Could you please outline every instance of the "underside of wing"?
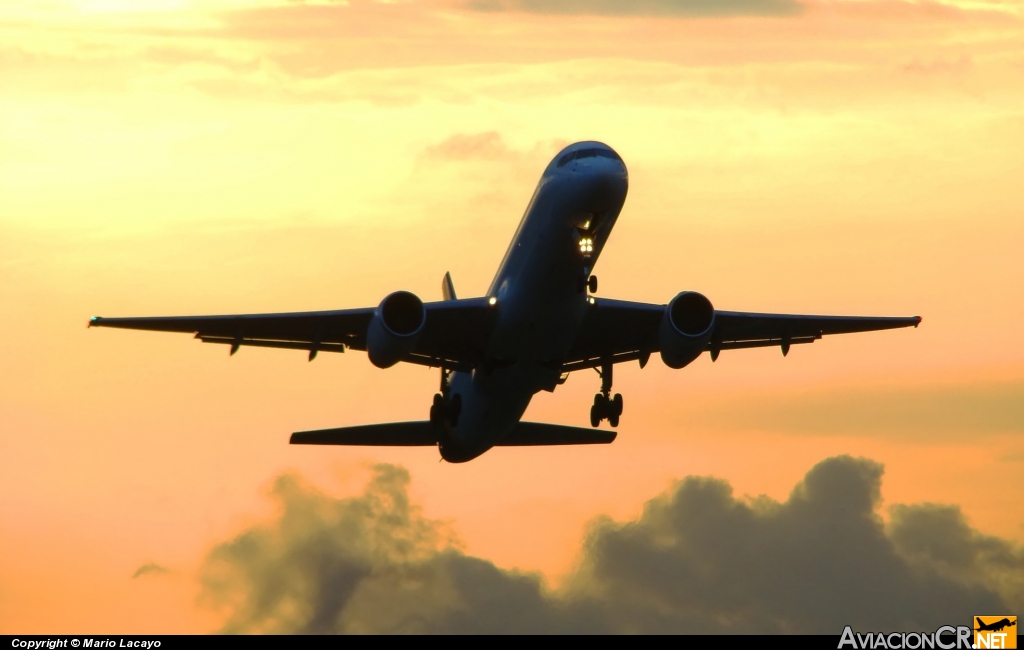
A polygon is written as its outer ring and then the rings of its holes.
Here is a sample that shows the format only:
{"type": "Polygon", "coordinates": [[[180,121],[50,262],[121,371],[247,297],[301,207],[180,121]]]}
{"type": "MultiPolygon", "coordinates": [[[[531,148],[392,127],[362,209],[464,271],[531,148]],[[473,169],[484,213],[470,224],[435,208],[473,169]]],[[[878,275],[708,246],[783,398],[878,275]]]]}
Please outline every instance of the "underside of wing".
{"type": "MultiPolygon", "coordinates": [[[[436,426],[427,421],[404,422],[362,425],[293,433],[290,439],[291,444],[354,446],[432,446],[437,444],[439,431],[436,426]]],[[[599,444],[609,444],[616,439],[616,431],[583,428],[535,422],[519,422],[508,437],[500,442],[496,446],[537,446],[599,444]]]]}
{"type": "MultiPolygon", "coordinates": [[[[560,363],[563,370],[570,371],[635,360],[645,363],[650,354],[661,351],[659,331],[667,306],[596,298],[589,307],[575,342],[566,358],[560,363]]],[[[921,321],[920,317],[876,317],[799,315],[717,311],[704,349],[716,357],[721,350],[774,346],[781,346],[786,352],[792,344],[809,343],[827,335],[874,331],[917,326],[921,321]]]]}
{"type": "Polygon", "coordinates": [[[665,305],[661,305],[608,299],[595,299],[588,309],[576,338],[562,367],[566,372],[599,366],[607,359],[615,363],[634,360],[658,351],[658,329],[664,314],[665,305]]]}
{"type": "Polygon", "coordinates": [[[245,345],[310,349],[316,344],[323,350],[343,351],[347,346],[358,349],[365,346],[365,334],[373,312],[372,308],[361,309],[286,313],[203,316],[116,318],[93,317],[88,326],[168,332],[193,333],[204,342],[227,343],[234,346],[245,345]]]}
{"type": "MultiPolygon", "coordinates": [[[[93,317],[88,326],[170,332],[192,333],[203,342],[230,345],[232,355],[242,346],[307,350],[311,361],[319,352],[343,352],[347,349],[365,350],[368,327],[374,314],[374,308],[304,312],[207,316],[115,318],[93,317]]],[[[416,364],[454,368],[470,368],[482,360],[486,341],[493,325],[494,311],[483,298],[424,303],[425,320],[415,348],[401,360],[416,364]]]]}
{"type": "Polygon", "coordinates": [[[720,350],[775,346],[783,346],[787,349],[790,344],[809,343],[828,335],[876,331],[917,326],[921,321],[921,317],[882,317],[795,315],[716,311],[714,329],[707,347],[714,353],[720,350]]]}

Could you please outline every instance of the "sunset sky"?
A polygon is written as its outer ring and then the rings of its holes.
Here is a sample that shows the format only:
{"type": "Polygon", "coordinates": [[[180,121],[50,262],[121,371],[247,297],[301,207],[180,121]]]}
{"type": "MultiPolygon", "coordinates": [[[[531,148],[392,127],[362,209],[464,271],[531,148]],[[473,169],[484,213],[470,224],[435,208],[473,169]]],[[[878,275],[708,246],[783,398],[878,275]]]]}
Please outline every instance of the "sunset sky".
{"type": "MultiPolygon", "coordinates": [[[[664,531],[659,508],[699,501],[700,490],[732,485],[731,512],[748,508],[768,530],[790,512],[846,493],[818,488],[824,475],[867,494],[851,512],[880,531],[912,568],[960,585],[973,584],[948,563],[906,559],[916,514],[959,513],[960,532],[1004,549],[992,602],[1015,610],[975,614],[1024,614],[1024,156],[1024,3],[1019,0],[348,0],[3,0],[0,14],[0,633],[185,632],[318,629],[245,609],[262,568],[237,561],[232,544],[247,533],[287,550],[308,531],[343,536],[346,508],[412,499],[402,534],[424,530],[422,557],[492,561],[502,577],[535,585],[540,610],[580,589],[613,590],[600,550],[626,530],[664,531]],[[438,371],[406,365],[379,371],[363,355],[244,349],[234,356],[184,335],[86,329],[88,317],[289,311],[372,306],[396,288],[436,301],[447,270],[461,298],[484,293],[544,167],[560,148],[579,139],[603,141],[620,152],[630,172],[629,197],[599,264],[600,296],[663,303],[683,289],[700,290],[721,310],[924,317],[920,328],[828,338],[782,356],[776,348],[705,355],[682,371],[626,363],[615,375],[626,406],[616,443],[598,448],[496,449],[465,465],[439,463],[436,449],[290,447],[291,431],[426,417],[438,371]],[[293,510],[312,522],[295,529],[293,510]]],[[[584,426],[598,376],[586,370],[532,401],[526,419],[584,426]]],[[[391,630],[368,596],[324,630],[391,630]]],[[[789,630],[782,614],[765,614],[765,629],[789,630]]],[[[647,630],[630,618],[617,630],[647,630]]],[[[750,561],[771,565],[773,550],[750,561]]]]}

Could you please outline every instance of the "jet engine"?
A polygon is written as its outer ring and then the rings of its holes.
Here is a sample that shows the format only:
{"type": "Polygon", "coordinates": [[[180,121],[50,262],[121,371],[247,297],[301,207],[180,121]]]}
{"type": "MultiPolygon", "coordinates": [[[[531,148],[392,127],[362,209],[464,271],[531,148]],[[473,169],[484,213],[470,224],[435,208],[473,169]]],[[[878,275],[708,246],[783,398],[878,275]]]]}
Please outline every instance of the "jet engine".
{"type": "Polygon", "coordinates": [[[703,294],[687,291],[680,293],[670,301],[666,307],[659,331],[660,354],[664,363],[670,368],[679,369],[694,361],[704,350],[711,336],[715,318],[715,311],[710,301],[703,294]]]}
{"type": "Polygon", "coordinates": [[[375,311],[368,327],[366,342],[366,348],[370,361],[376,366],[383,369],[394,365],[414,349],[425,324],[426,314],[423,303],[415,294],[405,291],[398,291],[386,296],[375,311]]]}

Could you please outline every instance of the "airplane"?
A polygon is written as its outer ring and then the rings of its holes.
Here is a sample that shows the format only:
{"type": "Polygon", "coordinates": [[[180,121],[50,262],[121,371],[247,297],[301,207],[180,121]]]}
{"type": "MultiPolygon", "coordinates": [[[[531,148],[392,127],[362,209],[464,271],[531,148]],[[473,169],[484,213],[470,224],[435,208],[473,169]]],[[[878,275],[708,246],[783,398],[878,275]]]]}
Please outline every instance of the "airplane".
{"type": "Polygon", "coordinates": [[[429,420],[363,425],[293,433],[291,444],[395,446],[437,446],[443,461],[469,462],[495,446],[519,446],[612,443],[623,411],[623,397],[612,393],[614,365],[637,361],[642,369],[655,352],[669,368],[682,369],[707,351],[714,362],[722,351],[777,346],[785,357],[793,345],[810,343],[827,335],[918,326],[921,317],[857,317],[770,314],[716,310],[709,299],[697,291],[681,291],[665,305],[597,298],[598,281],[594,269],[624,204],[629,176],[621,156],[604,143],[585,140],[565,147],[546,167],[485,296],[458,299],[450,273],[442,277],[442,301],[424,302],[410,291],[393,291],[375,307],[326,311],[210,316],[115,318],[92,317],[89,326],[192,333],[202,342],[229,345],[232,356],[242,346],[304,350],[311,362],[319,352],[365,351],[373,365],[386,369],[400,362],[440,368],[440,386],[429,409],[429,420]],[[535,393],[555,390],[572,372],[596,368],[602,382],[590,409],[590,428],[520,421],[535,393]],[[606,420],[613,430],[598,428],[606,420]]]}
{"type": "Polygon", "coordinates": [[[1011,621],[1009,618],[1003,618],[992,623],[986,624],[980,617],[976,617],[978,627],[974,629],[977,631],[993,631],[998,632],[1004,629],[1004,628],[1016,625],[1016,620],[1011,621]]]}

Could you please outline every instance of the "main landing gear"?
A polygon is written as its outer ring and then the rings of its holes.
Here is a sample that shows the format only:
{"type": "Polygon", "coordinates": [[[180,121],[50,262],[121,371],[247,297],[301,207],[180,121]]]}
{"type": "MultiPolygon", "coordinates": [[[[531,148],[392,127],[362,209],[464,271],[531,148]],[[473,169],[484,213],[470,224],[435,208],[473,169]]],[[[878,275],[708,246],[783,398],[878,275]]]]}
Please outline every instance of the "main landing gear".
{"type": "Polygon", "coordinates": [[[457,394],[451,395],[449,387],[450,372],[442,367],[441,374],[441,392],[434,395],[432,405],[430,409],[430,422],[435,425],[440,425],[446,422],[452,427],[457,426],[459,416],[461,412],[462,403],[461,396],[457,394]]]}
{"type": "Polygon", "coordinates": [[[594,401],[590,413],[590,419],[592,427],[598,427],[603,420],[607,419],[612,427],[618,427],[619,419],[623,411],[623,397],[617,393],[612,398],[610,394],[612,385],[612,363],[605,363],[598,371],[602,381],[601,392],[595,395],[594,401]]]}

